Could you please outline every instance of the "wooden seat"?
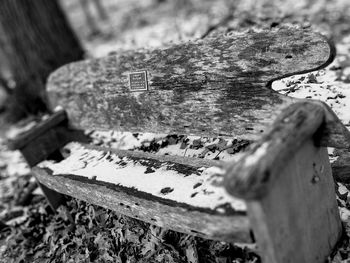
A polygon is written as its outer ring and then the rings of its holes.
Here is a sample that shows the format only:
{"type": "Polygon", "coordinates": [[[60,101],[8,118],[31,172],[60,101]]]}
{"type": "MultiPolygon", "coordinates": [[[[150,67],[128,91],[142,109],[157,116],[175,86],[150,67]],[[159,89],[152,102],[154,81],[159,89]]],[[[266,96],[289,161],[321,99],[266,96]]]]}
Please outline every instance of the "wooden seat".
{"type": "Polygon", "coordinates": [[[224,171],[216,167],[207,167],[219,162],[175,157],[169,156],[158,156],[138,152],[118,151],[74,143],[70,143],[64,148],[72,154],[61,162],[46,161],[39,164],[34,170],[37,178],[46,185],[63,193],[74,196],[79,195],[83,196],[92,202],[105,206],[107,202],[113,209],[122,210],[124,214],[182,232],[193,233],[203,237],[224,240],[230,240],[234,239],[243,242],[252,242],[246,210],[245,202],[226,193],[222,185],[224,171]],[[201,220],[191,220],[194,218],[201,218],[201,220]]]}
{"type": "Polygon", "coordinates": [[[64,152],[66,159],[42,162],[33,168],[33,173],[40,183],[50,189],[112,209],[132,217],[174,230],[213,239],[244,242],[257,242],[265,262],[324,262],[340,236],[341,226],[335,197],[332,173],[325,146],[350,148],[350,134],[328,106],[318,101],[293,99],[279,94],[270,88],[272,80],[324,67],[332,61],[335,51],[325,38],[312,32],[294,29],[231,34],[217,38],[188,42],[163,49],[130,51],[98,59],[84,61],[64,66],[50,76],[47,86],[48,99],[52,108],[60,106],[64,111],[58,111],[45,123],[14,141],[12,147],[20,149],[33,166],[66,144],[64,152]],[[251,146],[238,158],[226,162],[172,155],[164,155],[99,147],[76,142],[67,144],[67,142],[81,139],[73,129],[91,129],[195,135],[200,136],[243,139],[251,142],[251,146]],[[31,154],[33,147],[38,154],[31,154]],[[67,126],[65,111],[69,121],[67,126]],[[48,143],[54,140],[56,145],[48,143]]]}

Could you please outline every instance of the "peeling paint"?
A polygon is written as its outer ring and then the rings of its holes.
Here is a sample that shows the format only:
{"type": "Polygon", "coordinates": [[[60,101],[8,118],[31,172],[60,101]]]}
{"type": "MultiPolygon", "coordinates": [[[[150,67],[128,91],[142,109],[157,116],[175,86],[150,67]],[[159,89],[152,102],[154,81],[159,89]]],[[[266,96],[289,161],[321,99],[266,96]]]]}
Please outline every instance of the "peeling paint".
{"type": "Polygon", "coordinates": [[[224,171],[217,167],[211,167],[203,169],[198,169],[197,172],[190,174],[183,174],[181,170],[177,170],[173,163],[165,162],[160,166],[152,166],[152,160],[140,160],[129,157],[125,157],[121,158],[112,153],[101,151],[88,149],[77,143],[70,143],[66,147],[72,154],[64,160],[58,163],[50,161],[44,161],[38,165],[42,168],[49,168],[56,175],[67,174],[76,175],[88,178],[94,178],[94,180],[101,181],[136,189],[138,191],[150,194],[155,196],[172,200],[176,202],[183,203],[196,207],[205,208],[213,210],[224,205],[229,204],[231,210],[239,211],[243,212],[246,211],[246,205],[244,201],[233,197],[226,193],[224,187],[220,184],[223,179],[223,175],[224,171]],[[153,173],[146,172],[151,166],[154,171],[153,173]]]}

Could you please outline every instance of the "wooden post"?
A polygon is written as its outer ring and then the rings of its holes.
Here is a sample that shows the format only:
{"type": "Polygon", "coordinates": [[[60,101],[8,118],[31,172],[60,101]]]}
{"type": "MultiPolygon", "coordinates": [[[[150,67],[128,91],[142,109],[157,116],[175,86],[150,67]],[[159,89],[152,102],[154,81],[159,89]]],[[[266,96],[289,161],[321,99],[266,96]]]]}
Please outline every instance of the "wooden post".
{"type": "Polygon", "coordinates": [[[264,135],[256,144],[251,147],[237,163],[233,163],[227,170],[225,186],[227,191],[232,194],[244,198],[246,202],[251,225],[265,262],[272,263],[290,262],[307,263],[319,263],[324,262],[336,244],[341,235],[342,229],[336,198],[331,168],[326,148],[321,146],[322,136],[325,132],[325,120],[330,112],[320,104],[312,102],[296,103],[285,109],[273,124],[269,132],[264,135]]]}
{"type": "Polygon", "coordinates": [[[320,147],[315,147],[313,142],[310,138],[286,165],[266,195],[260,199],[247,201],[248,214],[250,218],[252,227],[260,250],[263,257],[263,262],[274,263],[296,263],[320,263],[325,261],[341,235],[342,228],[335,196],[334,185],[326,148],[320,147]]]}

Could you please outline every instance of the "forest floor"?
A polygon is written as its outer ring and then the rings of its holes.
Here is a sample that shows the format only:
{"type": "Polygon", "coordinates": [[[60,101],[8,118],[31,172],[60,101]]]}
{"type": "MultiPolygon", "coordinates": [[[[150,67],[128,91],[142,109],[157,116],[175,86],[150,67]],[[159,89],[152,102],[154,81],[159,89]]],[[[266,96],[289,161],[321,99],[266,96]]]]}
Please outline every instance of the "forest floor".
{"type": "MultiPolygon", "coordinates": [[[[337,49],[337,55],[334,62],[325,69],[302,75],[295,76],[274,82],[273,88],[281,93],[300,98],[313,98],[325,101],[337,114],[345,125],[350,129],[350,2],[346,0],[300,0],[275,1],[231,0],[180,0],[174,1],[138,0],[102,0],[106,10],[106,17],[100,17],[96,9],[92,8],[94,18],[88,23],[80,5],[79,1],[61,0],[65,11],[87,52],[87,57],[98,57],[128,49],[160,47],[187,40],[211,36],[229,31],[243,31],[253,28],[260,30],[288,26],[310,27],[333,39],[337,49]]],[[[112,211],[73,199],[69,199],[67,208],[61,207],[56,214],[52,213],[40,190],[37,186],[19,152],[8,151],[5,139],[33,126],[38,119],[34,116],[13,126],[0,128],[0,220],[6,222],[11,228],[0,230],[0,262],[148,262],[260,262],[259,258],[254,252],[254,247],[244,247],[222,242],[205,240],[163,229],[118,214],[112,211]]],[[[337,183],[337,195],[339,208],[345,231],[345,235],[338,247],[330,257],[329,262],[350,262],[350,185],[337,183]]],[[[332,162],[337,159],[337,151],[329,148],[329,154],[332,162]]]]}

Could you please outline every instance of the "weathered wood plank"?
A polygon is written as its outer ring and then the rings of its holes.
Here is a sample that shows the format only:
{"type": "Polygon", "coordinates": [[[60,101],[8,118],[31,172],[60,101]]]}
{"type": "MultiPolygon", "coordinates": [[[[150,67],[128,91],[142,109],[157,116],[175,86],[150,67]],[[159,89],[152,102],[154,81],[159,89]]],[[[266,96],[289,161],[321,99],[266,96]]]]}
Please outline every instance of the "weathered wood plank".
{"type": "Polygon", "coordinates": [[[103,147],[86,144],[82,144],[80,145],[86,149],[102,151],[109,152],[114,154],[120,157],[131,157],[135,159],[150,159],[155,160],[161,162],[169,162],[187,166],[188,167],[196,168],[200,168],[204,167],[206,168],[214,166],[223,167],[224,163],[221,161],[216,160],[206,159],[191,157],[184,157],[176,155],[157,155],[150,153],[139,151],[123,150],[103,147]]]}
{"type": "Polygon", "coordinates": [[[48,157],[53,153],[59,150],[60,147],[64,146],[65,143],[67,143],[67,140],[62,141],[58,139],[57,130],[61,129],[65,129],[65,127],[56,127],[48,130],[28,143],[28,144],[19,149],[30,167],[32,167],[38,163],[44,160],[48,157]]]}
{"type": "Polygon", "coordinates": [[[49,116],[47,120],[44,120],[38,123],[36,126],[29,130],[21,134],[19,134],[16,138],[8,140],[8,145],[10,149],[17,150],[22,148],[26,146],[34,140],[48,131],[58,126],[62,126],[63,123],[68,121],[66,112],[64,110],[60,110],[56,112],[55,112],[50,116],[49,116]]]}
{"type": "Polygon", "coordinates": [[[263,258],[263,262],[274,263],[311,263],[324,263],[342,234],[342,228],[336,199],[334,184],[328,158],[327,150],[322,147],[315,147],[313,139],[308,139],[290,159],[280,171],[280,175],[276,180],[265,196],[260,199],[247,201],[248,213],[257,242],[263,258]]]}
{"type": "MultiPolygon", "coordinates": [[[[131,156],[132,162],[123,157],[127,156],[129,151],[106,151],[99,147],[93,147],[74,143],[68,145],[66,153],[72,155],[57,165],[48,162],[40,164],[41,168],[34,168],[34,174],[40,182],[55,190],[72,196],[119,212],[126,215],[181,232],[192,234],[206,238],[240,242],[251,242],[249,231],[249,223],[246,219],[244,213],[229,209],[224,213],[187,205],[169,200],[162,200],[142,192],[136,187],[131,189],[123,184],[118,184],[118,178],[112,183],[113,179],[106,180],[111,174],[116,177],[120,176],[125,178],[129,177],[130,182],[137,184],[132,175],[139,173],[152,186],[152,180],[148,180],[146,171],[149,167],[159,169],[156,162],[149,162],[153,155],[134,152],[135,156],[131,156]],[[141,162],[137,158],[142,158],[141,163],[145,164],[145,172],[141,171],[135,167],[126,174],[121,170],[125,167],[132,167],[132,163],[141,162]],[[118,160],[114,153],[119,153],[122,163],[118,168],[118,160]],[[106,164],[111,164],[112,169],[107,169],[106,164]],[[98,150],[102,155],[97,154],[98,150]]],[[[296,241],[292,238],[299,239],[300,235],[295,235],[295,226],[290,226],[294,234],[285,234],[289,237],[276,235],[274,242],[264,240],[274,234],[276,228],[284,229],[289,227],[278,220],[291,220],[287,223],[296,222],[311,228],[301,232],[306,233],[321,230],[315,229],[326,221],[331,223],[331,227],[325,226],[329,231],[326,238],[329,246],[325,247],[325,239],[320,238],[311,245],[328,253],[338,237],[339,229],[333,229],[337,225],[333,224],[337,214],[332,210],[326,211],[329,215],[328,220],[323,220],[313,207],[317,205],[319,210],[319,200],[322,200],[322,210],[334,201],[335,196],[326,151],[313,146],[314,141],[309,139],[299,150],[303,154],[299,154],[286,164],[281,175],[275,181],[267,196],[270,196],[271,192],[278,192],[272,197],[264,197],[256,201],[248,201],[249,204],[265,203],[264,209],[271,209],[265,214],[273,214],[274,216],[259,218],[259,224],[253,218],[262,214],[255,211],[252,221],[255,225],[255,236],[264,235],[258,239],[263,256],[268,254],[272,248],[274,253],[290,253],[289,247],[296,241]],[[307,208],[293,206],[292,208],[288,205],[294,202],[299,205],[301,201],[308,204],[307,208]],[[269,224],[270,233],[262,233],[261,224],[269,224]],[[300,191],[300,184],[305,185],[306,191],[300,191]],[[284,209],[288,211],[288,216],[275,216],[285,213],[284,209]],[[298,185],[297,191],[289,188],[293,185],[298,185]],[[267,251],[264,242],[270,242],[267,251]],[[321,179],[321,191],[317,186],[321,179]],[[281,245],[284,250],[279,250],[281,245]],[[303,178],[303,182],[298,182],[303,178]],[[301,208],[304,212],[300,212],[301,208]]],[[[201,167],[202,163],[195,163],[186,169],[170,165],[171,160],[160,160],[160,163],[167,162],[163,168],[174,169],[179,172],[197,173],[195,166],[201,167]]],[[[185,181],[187,176],[179,179],[183,182],[181,186],[185,188],[185,181]]],[[[165,177],[166,183],[174,184],[165,177]]],[[[162,156],[154,156],[156,161],[162,156]]],[[[186,161],[179,162],[185,166],[186,161]]],[[[184,189],[187,195],[188,190],[184,189]]],[[[162,171],[162,175],[167,174],[162,171]]],[[[158,180],[162,180],[161,175],[158,180]]],[[[306,247],[310,249],[310,244],[306,247]]]]}
{"type": "MultiPolygon", "coordinates": [[[[227,35],[214,39],[200,40],[184,43],[163,49],[130,51],[102,58],[70,64],[54,72],[49,79],[47,87],[50,102],[53,107],[60,105],[67,109],[71,124],[80,128],[112,129],[122,131],[191,134],[214,137],[218,135],[253,140],[257,139],[269,126],[282,109],[297,100],[279,94],[268,87],[272,80],[294,74],[314,70],[330,63],[334,55],[333,49],[323,36],[303,30],[293,29],[288,29],[227,35]],[[142,91],[130,91],[130,76],[132,88],[148,88],[142,91]],[[128,75],[134,72],[146,72],[146,76],[138,75],[128,75]]],[[[336,146],[350,145],[331,121],[328,128],[329,132],[326,144],[336,146]]]]}
{"type": "Polygon", "coordinates": [[[44,160],[57,151],[66,144],[71,141],[89,142],[91,140],[86,136],[84,135],[84,131],[69,129],[68,124],[67,113],[63,110],[58,110],[46,119],[44,119],[37,124],[31,129],[20,134],[16,138],[8,139],[8,147],[13,150],[20,150],[27,162],[31,167],[44,160]]]}
{"type": "MultiPolygon", "coordinates": [[[[203,210],[209,213],[228,214],[234,214],[245,212],[245,205],[243,201],[227,194],[222,184],[224,170],[217,167],[208,167],[210,161],[202,166],[201,163],[191,163],[191,158],[183,158],[184,160],[180,162],[169,160],[165,160],[163,156],[159,156],[148,154],[144,157],[122,154],[126,151],[112,151],[97,147],[93,149],[78,143],[70,143],[64,148],[71,153],[67,158],[58,163],[48,161],[40,163],[39,167],[51,170],[53,175],[63,175],[67,174],[73,177],[80,177],[94,181],[99,181],[116,185],[125,191],[141,195],[148,199],[158,202],[165,202],[170,205],[177,206],[183,206],[193,210],[203,210]]],[[[181,159],[178,156],[176,160],[181,159]]]]}
{"type": "Polygon", "coordinates": [[[226,139],[219,137],[214,138],[210,137],[191,136],[187,135],[167,134],[143,133],[117,132],[119,131],[97,131],[90,133],[92,139],[92,143],[96,145],[103,145],[108,148],[123,149],[125,150],[140,151],[157,154],[156,155],[189,157],[193,157],[197,159],[206,159],[225,160],[225,161],[238,158],[237,154],[245,149],[250,143],[249,141],[235,138],[226,139]]]}
{"type": "MultiPolygon", "coordinates": [[[[249,144],[249,141],[238,141],[220,138],[214,138],[193,136],[163,135],[150,133],[146,134],[133,134],[125,132],[119,132],[109,131],[107,132],[100,132],[92,133],[94,143],[99,145],[103,142],[104,147],[98,146],[106,151],[111,150],[118,155],[124,154],[127,155],[141,154],[139,155],[146,158],[153,154],[158,155],[159,159],[170,160],[181,163],[182,160],[186,160],[186,163],[190,163],[199,162],[203,167],[212,166],[217,166],[222,167],[225,163],[238,161],[241,155],[249,144]],[[113,148],[118,148],[121,147],[131,149],[127,151],[118,150],[114,151],[113,148]],[[177,160],[177,156],[182,156],[177,160]],[[143,150],[148,151],[144,154],[143,150]]],[[[336,162],[331,163],[333,177],[339,182],[350,183],[350,152],[345,149],[335,149],[333,156],[339,156],[336,162]]],[[[94,149],[90,144],[85,146],[94,149]]]]}
{"type": "Polygon", "coordinates": [[[250,233],[249,222],[246,216],[244,202],[228,195],[221,184],[222,178],[219,168],[201,168],[199,164],[188,165],[148,158],[118,156],[112,152],[96,148],[90,149],[81,144],[71,143],[66,146],[73,153],[60,163],[55,163],[47,161],[34,168],[33,173],[41,183],[59,192],[105,207],[109,208],[134,218],[138,218],[153,224],[178,231],[207,238],[231,241],[252,242],[250,233]]]}
{"type": "Polygon", "coordinates": [[[325,112],[324,108],[318,104],[309,101],[296,103],[285,109],[273,124],[270,131],[248,150],[238,162],[232,164],[227,170],[227,175],[225,179],[226,188],[230,194],[248,199],[258,199],[269,192],[277,179],[281,175],[281,171],[288,161],[309,138],[313,138],[315,144],[319,144],[319,136],[322,131],[325,118],[325,112]]]}

